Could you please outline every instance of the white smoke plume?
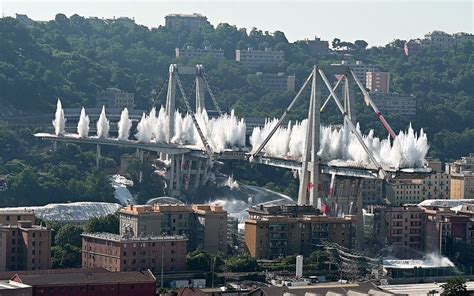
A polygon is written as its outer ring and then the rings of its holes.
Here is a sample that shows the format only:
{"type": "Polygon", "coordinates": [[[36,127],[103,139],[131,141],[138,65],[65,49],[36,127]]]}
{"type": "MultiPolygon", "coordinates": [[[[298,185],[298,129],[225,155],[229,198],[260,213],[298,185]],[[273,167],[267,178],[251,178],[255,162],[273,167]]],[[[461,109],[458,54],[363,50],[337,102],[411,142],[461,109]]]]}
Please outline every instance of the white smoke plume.
{"type": "Polygon", "coordinates": [[[110,128],[109,122],[107,119],[105,111],[105,106],[103,106],[101,113],[97,122],[97,136],[100,138],[108,138],[109,134],[109,130],[110,128]]]}
{"type": "Polygon", "coordinates": [[[90,120],[88,115],[86,115],[85,109],[84,106],[81,110],[81,112],[77,127],[77,131],[79,135],[81,138],[85,138],[88,137],[89,130],[89,126],[90,120]]]}
{"type": "MultiPolygon", "coordinates": [[[[236,147],[245,147],[245,137],[246,125],[243,119],[238,120],[233,111],[229,114],[224,114],[216,118],[209,118],[205,109],[197,111],[195,115],[203,133],[213,151],[218,152],[236,147]]],[[[169,131],[169,120],[165,109],[162,106],[156,117],[156,111],[153,107],[148,116],[144,114],[137,127],[137,131],[136,138],[141,142],[145,142],[166,143],[169,131]]],[[[203,145],[193,121],[191,115],[187,114],[183,115],[179,111],[175,111],[174,116],[174,135],[171,139],[171,143],[183,145],[192,145],[203,146],[203,145]]]]}
{"type": "Polygon", "coordinates": [[[130,130],[132,126],[132,122],[129,118],[129,112],[127,108],[124,108],[122,111],[119,122],[118,123],[118,140],[128,140],[130,132],[130,130]]]}
{"type": "Polygon", "coordinates": [[[146,143],[147,143],[151,142],[152,136],[152,131],[150,127],[149,120],[149,116],[148,118],[144,112],[142,116],[142,117],[137,126],[137,132],[135,136],[139,142],[146,143]]]}
{"type": "Polygon", "coordinates": [[[54,127],[56,137],[57,136],[66,134],[65,133],[65,126],[66,120],[64,114],[64,113],[60,99],[58,98],[56,111],[55,114],[55,118],[52,123],[54,127]]]}
{"type": "MultiPolygon", "coordinates": [[[[368,135],[362,135],[364,142],[374,156],[376,160],[382,164],[397,168],[410,168],[423,167],[425,163],[425,158],[429,148],[426,135],[421,128],[419,135],[415,132],[410,124],[407,132],[400,131],[397,137],[392,143],[390,138],[381,140],[374,136],[374,132],[371,130],[368,135]]],[[[328,161],[336,159],[353,161],[363,163],[370,163],[369,157],[353,133],[346,127],[338,128],[330,126],[320,126],[320,148],[318,154],[321,158],[328,161]]],[[[263,150],[267,155],[279,157],[286,157],[298,159],[303,156],[304,145],[307,127],[307,119],[293,124],[289,123],[287,127],[280,127],[263,150]]],[[[249,141],[254,151],[258,147],[276,124],[277,119],[267,120],[263,128],[255,127],[249,141]]],[[[357,132],[361,134],[359,126],[357,124],[357,132]]]]}

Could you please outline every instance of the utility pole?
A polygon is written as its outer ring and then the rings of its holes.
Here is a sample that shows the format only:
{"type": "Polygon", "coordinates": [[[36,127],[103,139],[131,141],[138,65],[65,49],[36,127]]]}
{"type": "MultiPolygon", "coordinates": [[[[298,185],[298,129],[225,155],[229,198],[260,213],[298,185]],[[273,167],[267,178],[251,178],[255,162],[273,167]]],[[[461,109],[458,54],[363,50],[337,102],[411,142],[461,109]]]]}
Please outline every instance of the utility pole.
{"type": "Polygon", "coordinates": [[[162,241],[161,250],[161,270],[160,287],[163,288],[164,286],[164,255],[164,244],[162,241]]]}

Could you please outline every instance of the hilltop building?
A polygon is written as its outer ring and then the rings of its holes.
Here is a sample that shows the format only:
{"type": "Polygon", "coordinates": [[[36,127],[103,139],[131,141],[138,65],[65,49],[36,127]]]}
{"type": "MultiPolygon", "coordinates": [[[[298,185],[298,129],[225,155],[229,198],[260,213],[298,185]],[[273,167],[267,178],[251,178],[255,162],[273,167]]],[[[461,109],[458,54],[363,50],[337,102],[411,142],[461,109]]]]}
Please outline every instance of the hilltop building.
{"type": "Polygon", "coordinates": [[[388,93],[390,89],[390,73],[387,72],[369,71],[367,72],[366,73],[366,88],[368,88],[370,92],[384,93],[388,93]]]}
{"type": "Polygon", "coordinates": [[[320,55],[329,53],[329,42],[324,40],[321,40],[319,37],[315,36],[314,40],[312,40],[306,39],[302,41],[305,45],[306,48],[311,55],[320,55]]]}
{"type": "Polygon", "coordinates": [[[412,95],[393,93],[376,92],[370,94],[370,95],[374,102],[383,114],[389,114],[398,115],[407,118],[414,118],[416,115],[416,97],[412,95]]]}
{"type": "Polygon", "coordinates": [[[103,106],[107,108],[115,109],[119,109],[128,108],[128,110],[133,110],[135,105],[134,102],[134,93],[128,93],[121,90],[117,88],[107,88],[106,90],[100,91],[97,94],[96,101],[99,108],[103,106]]]}
{"type": "Polygon", "coordinates": [[[283,62],[284,62],[284,51],[274,51],[268,48],[264,50],[255,50],[250,48],[246,50],[236,50],[236,61],[245,67],[250,68],[260,68],[266,66],[270,66],[274,65],[275,66],[283,62]]]}
{"type": "Polygon", "coordinates": [[[47,269],[51,268],[51,229],[38,225],[34,225],[35,217],[32,212],[17,211],[7,212],[0,212],[0,271],[31,270],[47,269]]]}
{"type": "Polygon", "coordinates": [[[419,54],[426,48],[450,48],[468,41],[474,41],[474,35],[469,33],[462,32],[451,34],[441,31],[434,31],[429,33],[425,34],[424,39],[412,39],[405,43],[404,50],[405,55],[419,54]]]}
{"type": "Polygon", "coordinates": [[[222,206],[196,205],[189,207],[185,205],[174,204],[162,205],[131,205],[119,211],[120,227],[120,235],[128,234],[128,230],[136,236],[143,236],[164,234],[169,235],[183,235],[189,238],[188,248],[194,251],[198,246],[208,253],[226,252],[227,248],[227,211],[223,210],[222,206]]]}
{"type": "Polygon", "coordinates": [[[170,14],[165,17],[165,27],[170,29],[172,31],[180,31],[185,30],[194,31],[198,31],[204,26],[210,24],[205,16],[198,13],[191,14],[170,14]]]}
{"type": "Polygon", "coordinates": [[[221,49],[215,49],[207,47],[206,47],[202,49],[198,48],[194,48],[190,46],[181,49],[176,47],[175,52],[176,58],[180,59],[197,60],[201,60],[209,57],[213,59],[214,60],[220,61],[225,59],[224,55],[224,51],[221,49]]]}
{"type": "Polygon", "coordinates": [[[82,267],[89,268],[99,267],[113,272],[122,271],[139,271],[149,269],[154,272],[160,272],[162,267],[165,272],[174,271],[181,271],[186,269],[187,239],[183,236],[147,236],[139,237],[128,235],[122,235],[107,233],[86,233],[82,235],[82,267]]]}
{"type": "Polygon", "coordinates": [[[342,60],[340,64],[332,64],[335,65],[343,65],[350,66],[352,70],[358,79],[362,84],[362,85],[366,85],[366,77],[367,79],[366,73],[369,72],[376,72],[379,70],[376,66],[363,63],[362,61],[357,61],[353,62],[344,60],[342,60]]]}
{"type": "Polygon", "coordinates": [[[254,74],[248,74],[247,79],[251,81],[255,81],[258,85],[270,91],[277,92],[287,92],[285,91],[294,92],[295,90],[295,75],[286,75],[283,73],[279,73],[275,74],[269,73],[257,72],[254,74]]]}
{"type": "Polygon", "coordinates": [[[26,27],[30,27],[33,26],[34,22],[34,21],[25,14],[18,14],[16,12],[15,16],[15,19],[21,24],[26,27]]]}

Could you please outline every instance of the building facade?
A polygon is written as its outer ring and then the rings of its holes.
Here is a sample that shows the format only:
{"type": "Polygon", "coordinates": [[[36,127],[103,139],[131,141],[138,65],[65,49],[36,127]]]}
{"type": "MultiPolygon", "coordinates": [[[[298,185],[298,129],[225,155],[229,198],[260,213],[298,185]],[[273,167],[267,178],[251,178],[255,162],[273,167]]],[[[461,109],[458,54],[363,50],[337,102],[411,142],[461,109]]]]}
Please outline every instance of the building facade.
{"type": "Polygon", "coordinates": [[[204,16],[198,13],[194,13],[192,14],[170,14],[165,17],[165,26],[172,31],[188,30],[191,31],[198,31],[204,26],[209,24],[207,17],[204,16]]]}
{"type": "Polygon", "coordinates": [[[448,48],[453,46],[455,42],[453,36],[449,34],[442,31],[434,31],[424,35],[425,38],[424,41],[427,46],[430,46],[442,48],[448,48]]]}
{"type": "Polygon", "coordinates": [[[405,55],[420,54],[425,48],[451,48],[456,45],[459,45],[465,42],[472,41],[474,40],[474,35],[466,32],[462,32],[451,34],[441,31],[435,31],[425,34],[424,39],[412,39],[405,43],[404,49],[405,55]]]}
{"type": "Polygon", "coordinates": [[[339,64],[332,64],[335,65],[343,65],[350,66],[351,69],[362,84],[362,85],[366,85],[366,73],[369,72],[376,72],[379,70],[376,66],[363,63],[362,61],[357,61],[353,62],[344,60],[339,64]]]}
{"type": "Polygon", "coordinates": [[[14,224],[4,223],[0,224],[0,271],[34,270],[47,269],[51,268],[51,229],[42,226],[34,225],[31,220],[18,220],[16,219],[30,217],[31,213],[17,212],[0,213],[0,220],[14,222],[14,224]]]}
{"type": "Polygon", "coordinates": [[[388,93],[390,89],[390,73],[386,72],[381,72],[370,71],[366,72],[366,86],[370,91],[371,92],[388,93]]]}
{"type": "Polygon", "coordinates": [[[140,271],[149,269],[154,272],[159,272],[163,268],[164,272],[177,271],[182,271],[186,269],[187,242],[187,238],[183,236],[155,236],[137,237],[129,235],[120,235],[108,233],[87,233],[82,235],[82,264],[83,268],[92,268],[99,267],[113,272],[124,271],[140,271]]]}
{"type": "Polygon", "coordinates": [[[236,61],[245,67],[250,68],[258,68],[266,66],[276,66],[283,62],[284,62],[284,51],[274,51],[268,48],[264,50],[255,50],[250,48],[246,50],[236,50],[236,61]]]}
{"type": "Polygon", "coordinates": [[[221,49],[215,49],[207,47],[206,47],[202,49],[198,48],[194,48],[190,46],[181,49],[176,47],[175,52],[176,58],[180,59],[197,60],[201,60],[207,58],[211,58],[214,60],[220,61],[225,59],[224,55],[224,51],[221,49]]]}
{"type": "Polygon", "coordinates": [[[256,72],[255,74],[251,74],[247,75],[248,80],[256,82],[260,86],[270,91],[277,92],[287,92],[285,91],[294,92],[295,90],[295,75],[286,75],[283,73],[279,73],[275,74],[271,73],[256,72]]]}
{"type": "Polygon", "coordinates": [[[345,218],[335,217],[330,217],[318,214],[304,214],[310,212],[315,212],[304,206],[274,206],[267,208],[249,209],[249,217],[245,222],[245,242],[246,248],[252,257],[262,259],[271,259],[282,258],[290,255],[299,254],[308,255],[319,248],[325,242],[333,242],[345,247],[350,247],[352,244],[353,230],[353,223],[351,215],[345,218]]]}
{"type": "Polygon", "coordinates": [[[373,228],[374,238],[379,246],[392,252],[393,255],[402,259],[411,258],[420,258],[427,253],[446,254],[452,244],[463,243],[474,247],[474,200],[429,199],[417,204],[412,204],[401,206],[396,206],[374,207],[373,212],[374,217],[373,228]]]}
{"type": "Polygon", "coordinates": [[[423,252],[425,246],[424,223],[424,213],[422,209],[415,205],[405,205],[407,206],[381,207],[374,208],[374,215],[375,238],[378,239],[380,244],[386,246],[390,246],[394,255],[400,258],[411,258],[413,252],[423,252]]]}
{"type": "Polygon", "coordinates": [[[416,116],[416,98],[412,95],[401,94],[395,93],[377,93],[377,92],[370,95],[374,102],[381,111],[382,113],[387,114],[397,115],[408,118],[412,118],[416,116]]]}
{"type": "Polygon", "coordinates": [[[96,98],[97,106],[98,107],[106,106],[104,107],[114,109],[119,109],[128,108],[129,110],[133,110],[135,105],[134,100],[134,93],[128,93],[121,90],[117,88],[108,88],[105,90],[99,91],[96,98]]]}
{"type": "Polygon", "coordinates": [[[329,42],[327,41],[322,40],[316,36],[315,36],[314,40],[305,39],[303,42],[304,42],[306,48],[311,55],[320,55],[329,53],[329,42]]]}
{"type": "Polygon", "coordinates": [[[84,296],[97,296],[101,295],[114,296],[126,295],[131,296],[152,296],[156,295],[156,280],[151,272],[147,271],[141,272],[105,272],[95,269],[72,269],[65,272],[64,271],[46,270],[29,274],[17,274],[12,278],[10,282],[20,283],[32,287],[32,295],[35,296],[61,296],[65,295],[84,296]]]}
{"type": "Polygon", "coordinates": [[[147,205],[137,206],[131,205],[119,211],[120,227],[120,232],[123,236],[129,230],[135,235],[139,236],[164,234],[169,235],[183,235],[189,238],[188,248],[191,250],[201,247],[204,251],[212,253],[219,252],[225,252],[227,249],[227,221],[228,213],[220,206],[198,205],[191,207],[176,204],[174,205],[147,205]]]}
{"type": "Polygon", "coordinates": [[[432,174],[422,179],[398,179],[390,181],[387,186],[386,193],[387,198],[391,205],[400,206],[407,204],[417,204],[425,200],[434,199],[449,199],[451,190],[451,174],[442,170],[442,163],[438,160],[429,160],[428,165],[432,170],[432,174]]]}
{"type": "Polygon", "coordinates": [[[447,164],[447,168],[451,176],[451,182],[450,199],[474,199],[474,153],[470,153],[469,156],[464,157],[452,163],[447,164]]]}

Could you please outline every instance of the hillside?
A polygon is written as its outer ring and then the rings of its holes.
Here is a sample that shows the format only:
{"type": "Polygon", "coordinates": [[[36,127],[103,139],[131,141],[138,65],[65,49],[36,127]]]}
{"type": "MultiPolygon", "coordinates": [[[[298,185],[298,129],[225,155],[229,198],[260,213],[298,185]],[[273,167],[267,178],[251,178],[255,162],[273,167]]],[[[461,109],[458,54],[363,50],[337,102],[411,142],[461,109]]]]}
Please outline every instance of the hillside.
{"type": "MultiPolygon", "coordinates": [[[[175,62],[174,49],[190,45],[197,48],[210,47],[223,49],[226,57],[221,63],[211,60],[204,61],[210,82],[221,106],[226,110],[235,109],[237,114],[249,116],[278,116],[290,101],[292,94],[268,93],[260,87],[246,80],[245,75],[250,72],[233,61],[235,50],[249,47],[262,49],[268,47],[285,51],[285,62],[277,66],[263,70],[297,75],[297,86],[308,74],[313,64],[326,64],[339,61],[343,58],[342,54],[332,53],[322,56],[311,56],[301,42],[289,43],[283,32],[263,32],[255,28],[249,32],[228,24],[210,25],[197,32],[182,32],[174,34],[164,27],[151,29],[138,25],[126,26],[118,22],[108,23],[98,19],[92,20],[76,15],[69,17],[58,14],[54,20],[42,23],[36,22],[30,27],[26,28],[12,18],[0,18],[0,104],[5,108],[33,112],[52,111],[56,100],[59,96],[67,107],[94,106],[97,91],[109,87],[117,87],[126,91],[134,92],[138,108],[148,109],[153,98],[152,89],[158,90],[166,79],[169,64],[175,62]]],[[[404,93],[413,93],[417,98],[417,118],[412,122],[416,129],[424,127],[432,144],[431,155],[440,157],[445,160],[457,158],[472,151],[474,144],[474,62],[473,43],[466,43],[452,49],[442,50],[428,50],[422,55],[405,57],[402,50],[404,41],[396,40],[384,47],[365,48],[362,41],[350,53],[354,59],[377,65],[383,70],[392,73],[392,90],[404,93]]],[[[372,113],[366,109],[359,117],[362,126],[375,128],[379,133],[385,134],[372,113]]],[[[407,127],[408,121],[396,116],[388,116],[396,130],[407,127]]],[[[294,118],[301,118],[306,113],[302,104],[294,114],[294,118]]],[[[338,117],[324,117],[326,121],[334,122],[338,117]]],[[[164,103],[163,95],[158,102],[164,103]]]]}

